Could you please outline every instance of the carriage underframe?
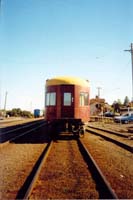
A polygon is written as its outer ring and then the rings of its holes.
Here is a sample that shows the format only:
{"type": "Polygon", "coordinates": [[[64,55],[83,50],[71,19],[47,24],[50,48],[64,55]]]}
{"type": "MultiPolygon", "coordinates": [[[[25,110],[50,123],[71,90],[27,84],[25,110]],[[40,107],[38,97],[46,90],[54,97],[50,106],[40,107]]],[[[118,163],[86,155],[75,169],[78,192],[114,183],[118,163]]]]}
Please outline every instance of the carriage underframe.
{"type": "Polygon", "coordinates": [[[85,130],[84,125],[84,124],[81,119],[67,118],[63,118],[61,119],[57,119],[53,120],[50,124],[50,130],[52,127],[52,132],[59,134],[63,133],[62,132],[74,134],[72,135],[79,137],[83,137],[84,135],[85,130]]]}

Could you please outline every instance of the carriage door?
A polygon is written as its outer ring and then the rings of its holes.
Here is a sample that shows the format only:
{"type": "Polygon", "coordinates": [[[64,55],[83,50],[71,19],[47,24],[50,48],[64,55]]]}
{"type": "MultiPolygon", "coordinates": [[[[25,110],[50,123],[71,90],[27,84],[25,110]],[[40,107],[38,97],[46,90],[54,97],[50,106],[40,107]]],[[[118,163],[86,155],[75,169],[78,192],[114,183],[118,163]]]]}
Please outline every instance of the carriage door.
{"type": "Polygon", "coordinates": [[[72,85],[62,85],[61,88],[61,118],[74,118],[74,86],[72,85]]]}

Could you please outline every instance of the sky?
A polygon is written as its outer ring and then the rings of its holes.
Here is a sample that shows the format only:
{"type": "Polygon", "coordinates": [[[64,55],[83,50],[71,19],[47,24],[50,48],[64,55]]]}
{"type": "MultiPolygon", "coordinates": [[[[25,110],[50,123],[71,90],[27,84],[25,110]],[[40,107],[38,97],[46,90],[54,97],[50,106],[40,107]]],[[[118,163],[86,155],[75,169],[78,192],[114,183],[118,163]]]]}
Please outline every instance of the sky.
{"type": "Polygon", "coordinates": [[[98,89],[100,86],[100,98],[105,98],[106,102],[111,104],[116,100],[121,99],[122,103],[127,95],[131,101],[132,97],[132,76],[131,53],[123,51],[127,49],[128,51],[133,40],[133,26],[132,24],[133,14],[132,10],[133,6],[133,0],[25,0],[0,0],[0,7],[0,109],[4,108],[6,92],[7,94],[6,109],[19,108],[30,111],[36,108],[44,109],[44,101],[45,83],[46,79],[52,78],[56,76],[74,76],[89,80],[90,84],[90,98],[94,98],[98,93],[98,89]]]}

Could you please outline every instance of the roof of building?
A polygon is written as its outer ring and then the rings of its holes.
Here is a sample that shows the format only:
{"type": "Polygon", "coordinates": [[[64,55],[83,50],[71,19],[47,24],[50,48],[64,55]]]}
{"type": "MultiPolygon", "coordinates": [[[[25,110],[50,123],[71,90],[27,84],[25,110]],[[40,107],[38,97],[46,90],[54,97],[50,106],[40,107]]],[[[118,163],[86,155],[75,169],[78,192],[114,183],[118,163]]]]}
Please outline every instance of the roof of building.
{"type": "Polygon", "coordinates": [[[98,103],[102,103],[100,104],[105,103],[105,99],[97,98],[92,98],[94,99],[90,99],[90,104],[98,103]]]}
{"type": "Polygon", "coordinates": [[[89,81],[87,80],[76,77],[64,76],[59,76],[61,77],[56,77],[51,79],[47,79],[46,82],[46,86],[55,85],[77,85],[87,87],[89,87],[89,81]]]}

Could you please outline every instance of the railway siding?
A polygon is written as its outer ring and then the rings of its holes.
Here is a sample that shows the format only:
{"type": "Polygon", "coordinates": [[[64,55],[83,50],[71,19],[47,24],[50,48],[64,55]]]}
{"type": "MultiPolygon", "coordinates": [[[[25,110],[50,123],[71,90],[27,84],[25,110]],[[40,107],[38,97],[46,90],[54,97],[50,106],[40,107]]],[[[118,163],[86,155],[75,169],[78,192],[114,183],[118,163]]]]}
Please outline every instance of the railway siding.
{"type": "Polygon", "coordinates": [[[38,182],[37,180],[36,188],[34,189],[30,198],[33,199],[66,199],[97,199],[99,194],[96,190],[96,186],[95,183],[92,178],[91,174],[88,170],[88,166],[87,165],[84,161],[80,152],[76,141],[72,140],[62,141],[61,140],[57,142],[59,143],[54,143],[54,144],[45,164],[46,164],[42,169],[39,178],[38,182]]]}
{"type": "Polygon", "coordinates": [[[109,130],[109,129],[104,127],[102,128],[103,127],[92,126],[88,125],[90,126],[86,127],[86,130],[89,132],[96,134],[100,136],[100,135],[106,138],[109,138],[113,140],[111,141],[115,140],[119,142],[117,143],[122,143],[128,146],[129,146],[129,150],[133,151],[133,142],[131,139],[130,141],[129,134],[127,136],[127,133],[123,134],[125,133],[121,134],[121,133],[114,130],[109,130]]]}
{"type": "Polygon", "coordinates": [[[28,118],[29,119],[25,118],[16,118],[18,117],[12,119],[12,118],[2,120],[1,122],[0,120],[0,130],[1,132],[3,127],[3,129],[9,127],[10,129],[10,126],[15,126],[21,124],[27,123],[30,122],[38,121],[43,118],[30,118],[32,119],[28,118]]]}
{"type": "Polygon", "coordinates": [[[15,126],[12,126],[8,129],[10,130],[4,130],[0,132],[0,147],[4,145],[2,144],[9,142],[10,140],[10,142],[24,135],[32,132],[36,130],[41,128],[42,127],[47,125],[45,121],[44,123],[44,120],[41,120],[37,121],[33,121],[29,123],[26,123],[22,125],[23,124],[13,127],[15,126]]]}
{"type": "Polygon", "coordinates": [[[94,158],[96,162],[109,182],[110,182],[111,186],[117,194],[118,198],[127,199],[133,199],[133,154],[130,152],[126,151],[120,147],[116,146],[116,145],[105,140],[99,136],[94,135],[87,132],[85,135],[85,138],[82,139],[86,146],[89,151],[94,158]]]}

